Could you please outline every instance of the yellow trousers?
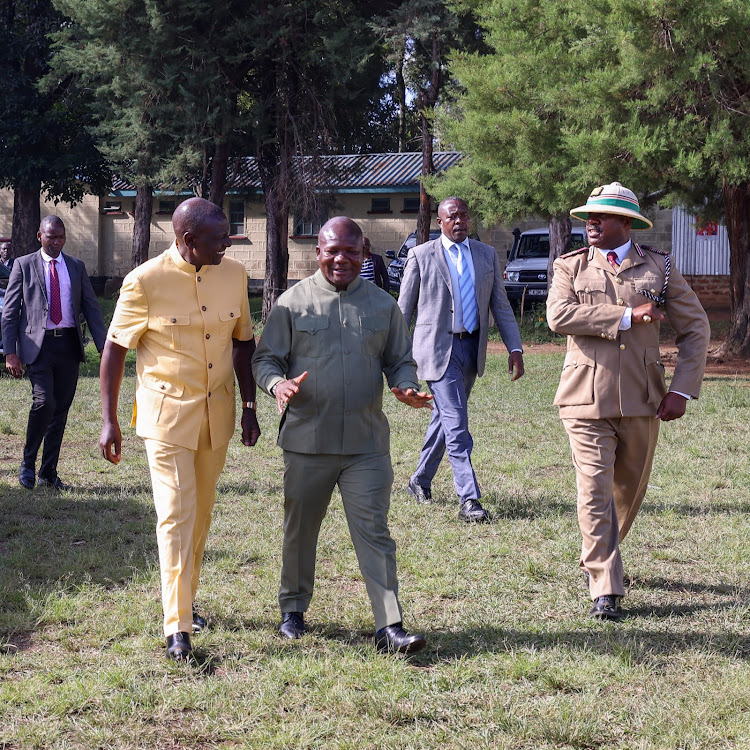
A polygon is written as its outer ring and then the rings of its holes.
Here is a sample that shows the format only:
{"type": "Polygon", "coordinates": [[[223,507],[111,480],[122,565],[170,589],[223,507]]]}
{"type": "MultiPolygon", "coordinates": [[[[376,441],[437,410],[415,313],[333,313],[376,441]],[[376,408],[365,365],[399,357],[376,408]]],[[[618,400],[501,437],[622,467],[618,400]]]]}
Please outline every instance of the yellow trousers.
{"type": "Polygon", "coordinates": [[[157,538],[160,563],[165,637],[178,632],[192,633],[192,611],[199,580],[201,566],[215,498],[217,482],[225,462],[228,444],[212,450],[207,410],[202,421],[197,449],[193,450],[152,439],[145,439],[157,518],[157,538]]]}

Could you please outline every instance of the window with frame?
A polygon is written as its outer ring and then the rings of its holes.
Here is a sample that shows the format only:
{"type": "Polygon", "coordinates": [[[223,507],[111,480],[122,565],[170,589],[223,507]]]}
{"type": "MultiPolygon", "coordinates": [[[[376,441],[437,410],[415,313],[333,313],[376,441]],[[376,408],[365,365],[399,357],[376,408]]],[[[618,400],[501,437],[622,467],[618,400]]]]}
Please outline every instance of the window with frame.
{"type": "Polygon", "coordinates": [[[229,206],[229,230],[230,236],[246,236],[245,227],[245,205],[244,201],[230,201],[229,206]]]}
{"type": "Polygon", "coordinates": [[[405,197],[403,200],[403,206],[402,213],[419,213],[420,201],[419,197],[405,197]]]}
{"type": "Polygon", "coordinates": [[[327,212],[321,212],[317,217],[313,217],[301,215],[295,215],[293,232],[295,236],[304,237],[316,237],[320,231],[321,227],[325,224],[328,219],[327,212]]]}
{"type": "Polygon", "coordinates": [[[173,214],[177,203],[173,200],[160,200],[158,206],[158,214],[173,214]]]}
{"type": "Polygon", "coordinates": [[[371,198],[371,206],[370,213],[391,213],[390,198],[385,198],[380,197],[376,198],[371,198]]]}
{"type": "Polygon", "coordinates": [[[106,214],[122,213],[122,203],[119,201],[106,201],[103,207],[102,212],[106,214]]]}

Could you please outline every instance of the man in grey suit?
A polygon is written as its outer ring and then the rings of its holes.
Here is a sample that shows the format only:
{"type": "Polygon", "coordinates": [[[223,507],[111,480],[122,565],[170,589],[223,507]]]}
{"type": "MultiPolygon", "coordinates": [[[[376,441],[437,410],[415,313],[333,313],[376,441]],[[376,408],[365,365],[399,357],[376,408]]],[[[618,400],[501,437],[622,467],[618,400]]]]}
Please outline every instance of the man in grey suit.
{"type": "Polygon", "coordinates": [[[68,412],[76,390],[80,362],[85,361],[84,344],[79,319],[82,312],[100,354],[105,344],[106,331],[99,306],[83,262],[61,252],[66,240],[64,223],[58,216],[46,216],[41,222],[37,236],[41,244],[39,252],[16,258],[9,279],[2,316],[2,329],[6,353],[6,369],[17,379],[23,375],[25,363],[32,386],[32,400],[19,482],[25,489],[33,489],[36,483],[36,461],[39,449],[44,444],[38,480],[40,486],[48,486],[56,490],[71,489],[57,475],[57,465],[68,412]]]}
{"type": "Polygon", "coordinates": [[[431,483],[446,449],[453,470],[454,485],[460,501],[459,518],[467,522],[486,522],[490,517],[479,501],[481,494],[471,460],[473,441],[468,426],[468,398],[476,378],[484,373],[491,311],[509,353],[509,371],[514,381],[524,374],[520,332],[505,292],[499,260],[496,251],[491,246],[469,239],[470,217],[466,202],[451,196],[438,206],[438,223],[442,233],[440,238],[415,247],[407,257],[398,303],[409,325],[416,311],[416,321],[413,338],[413,355],[418,365],[418,376],[426,381],[434,396],[434,409],[417,467],[408,484],[408,490],[421,504],[431,501],[431,483]]]}

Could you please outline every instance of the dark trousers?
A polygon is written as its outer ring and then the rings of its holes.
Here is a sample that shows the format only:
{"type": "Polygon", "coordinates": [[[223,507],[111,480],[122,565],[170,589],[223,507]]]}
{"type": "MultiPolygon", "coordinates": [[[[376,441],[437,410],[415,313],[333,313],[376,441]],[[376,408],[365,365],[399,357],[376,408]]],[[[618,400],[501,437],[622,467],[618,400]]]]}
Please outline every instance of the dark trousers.
{"type": "Polygon", "coordinates": [[[80,364],[80,348],[76,328],[64,329],[63,335],[56,337],[46,335],[39,355],[35,361],[27,365],[27,371],[32,387],[32,405],[29,415],[22,467],[22,471],[34,473],[39,449],[44,441],[39,477],[53,481],[57,476],[57,466],[69,409],[72,403],[76,390],[80,364]]]}

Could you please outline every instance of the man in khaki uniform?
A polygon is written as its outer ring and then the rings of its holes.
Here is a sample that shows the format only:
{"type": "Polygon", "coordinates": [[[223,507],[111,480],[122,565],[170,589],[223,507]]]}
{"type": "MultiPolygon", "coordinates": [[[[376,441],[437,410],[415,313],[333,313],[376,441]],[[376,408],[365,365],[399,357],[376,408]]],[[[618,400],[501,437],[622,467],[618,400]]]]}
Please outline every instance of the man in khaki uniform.
{"type": "Polygon", "coordinates": [[[570,441],[577,478],[579,524],[583,539],[580,563],[589,580],[593,617],[616,620],[624,616],[619,600],[625,594],[619,543],[626,536],[643,501],[651,469],[660,423],[684,416],[687,400],[699,396],[710,332],[707,317],[696,296],[665,252],[631,242],[630,230],[651,228],[651,222],[641,215],[636,195],[617,182],[594,189],[586,205],[572,210],[570,215],[585,221],[589,247],[570,252],[555,261],[553,281],[547,304],[548,323],[553,331],[568,335],[567,352],[555,401],[570,441]],[[668,393],[659,348],[659,328],[665,313],[676,334],[678,357],[668,393]]]}
{"type": "Polygon", "coordinates": [[[242,442],[254,446],[260,434],[255,414],[255,386],[250,363],[255,347],[248,300],[246,271],[240,262],[223,256],[230,244],[228,221],[217,205],[195,197],[180,204],[172,217],[176,240],[164,253],[131,271],[124,280],[104,350],[101,367],[103,424],[99,444],[103,457],[116,464],[120,461],[122,439],[117,417],[117,405],[127,349],[137,348],[136,433],[145,439],[156,509],[167,656],[178,659],[187,658],[192,650],[189,633],[205,628],[205,620],[193,610],[218,478],[222,470],[235,423],[234,372],[238,380],[242,401],[242,442]]]}

